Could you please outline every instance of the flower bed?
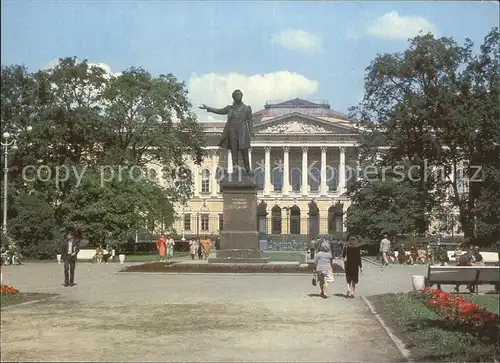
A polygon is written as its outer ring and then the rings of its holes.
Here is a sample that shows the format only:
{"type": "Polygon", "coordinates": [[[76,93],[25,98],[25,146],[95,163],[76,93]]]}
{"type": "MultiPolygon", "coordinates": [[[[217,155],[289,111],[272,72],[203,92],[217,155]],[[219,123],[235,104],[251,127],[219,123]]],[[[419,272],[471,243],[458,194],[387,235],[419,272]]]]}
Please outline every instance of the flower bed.
{"type": "Polygon", "coordinates": [[[20,291],[15,288],[7,285],[3,285],[2,283],[1,288],[1,294],[4,295],[12,295],[20,293],[18,292],[20,291]]]}
{"type": "Polygon", "coordinates": [[[455,328],[463,330],[485,338],[491,338],[495,339],[498,335],[500,323],[499,316],[489,311],[470,301],[466,300],[464,296],[455,296],[450,293],[442,291],[438,289],[432,289],[425,288],[422,293],[417,293],[417,297],[423,301],[428,307],[438,312],[442,319],[446,324],[455,328]]]}
{"type": "MultiPolygon", "coordinates": [[[[236,264],[193,264],[171,263],[148,263],[144,264],[126,267],[120,271],[125,272],[157,272],[188,273],[291,273],[312,274],[312,266],[306,266],[302,267],[297,264],[285,264],[281,265],[269,264],[254,265],[236,264]]],[[[344,269],[340,265],[334,264],[334,273],[344,273],[344,269]]]]}

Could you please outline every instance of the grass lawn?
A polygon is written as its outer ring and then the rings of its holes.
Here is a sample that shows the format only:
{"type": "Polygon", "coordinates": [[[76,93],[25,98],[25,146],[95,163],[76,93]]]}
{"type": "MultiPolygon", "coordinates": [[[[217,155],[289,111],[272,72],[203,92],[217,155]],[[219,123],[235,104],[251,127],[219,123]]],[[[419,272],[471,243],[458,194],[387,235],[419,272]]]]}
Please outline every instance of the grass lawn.
{"type": "Polygon", "coordinates": [[[268,257],[272,261],[300,261],[304,259],[305,257],[305,251],[304,253],[298,252],[283,252],[265,251],[264,253],[264,257],[268,257]]]}
{"type": "Polygon", "coordinates": [[[58,294],[40,293],[26,293],[20,292],[15,294],[1,294],[0,302],[1,300],[0,306],[3,307],[15,305],[31,301],[49,298],[58,294]]]}
{"type": "MultiPolygon", "coordinates": [[[[458,362],[481,362],[499,360],[497,347],[494,343],[482,341],[464,333],[447,329],[441,322],[437,313],[429,309],[421,302],[406,293],[388,294],[369,297],[370,301],[386,323],[405,344],[406,348],[410,350],[413,361],[435,361],[458,362]]],[[[480,296],[477,298],[490,297],[488,296],[480,296]]],[[[468,294],[467,298],[473,299],[468,294]]]]}

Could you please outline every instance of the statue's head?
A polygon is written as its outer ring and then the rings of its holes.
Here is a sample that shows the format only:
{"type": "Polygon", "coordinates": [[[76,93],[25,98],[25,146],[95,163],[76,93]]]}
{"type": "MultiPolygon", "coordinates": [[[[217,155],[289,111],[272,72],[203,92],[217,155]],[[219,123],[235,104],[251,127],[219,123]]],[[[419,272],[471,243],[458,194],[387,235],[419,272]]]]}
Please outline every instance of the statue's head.
{"type": "Polygon", "coordinates": [[[242,94],[241,90],[238,89],[234,91],[233,90],[232,97],[235,102],[240,102],[242,101],[243,93],[242,94]]]}

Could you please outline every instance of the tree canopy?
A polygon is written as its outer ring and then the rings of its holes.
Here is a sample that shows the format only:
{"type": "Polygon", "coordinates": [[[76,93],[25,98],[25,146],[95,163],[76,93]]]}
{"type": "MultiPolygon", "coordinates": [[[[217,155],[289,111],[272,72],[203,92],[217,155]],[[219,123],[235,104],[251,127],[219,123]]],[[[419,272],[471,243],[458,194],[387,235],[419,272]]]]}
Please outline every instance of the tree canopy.
{"type": "Polygon", "coordinates": [[[49,234],[43,227],[27,231],[25,224],[53,224],[54,231],[71,227],[77,229],[93,243],[103,243],[105,239],[122,240],[133,230],[140,229],[151,219],[170,225],[174,217],[174,203],[181,203],[191,196],[192,180],[189,174],[179,178],[178,168],[186,167],[186,156],[200,164],[204,156],[204,135],[188,100],[186,86],[171,74],[154,76],[141,68],[130,68],[118,75],[111,75],[101,68],[75,58],[63,58],[52,68],[31,73],[22,65],[2,66],[1,77],[1,103],[2,133],[6,131],[17,136],[18,150],[9,154],[9,211],[11,231],[15,239],[26,245],[45,240],[49,234]],[[33,206],[31,211],[26,211],[27,204],[33,206]]]}
{"type": "MultiPolygon", "coordinates": [[[[416,178],[406,178],[405,187],[418,203],[418,207],[412,203],[398,211],[414,217],[414,224],[401,219],[397,230],[409,232],[405,226],[412,225],[412,233],[423,234],[427,229],[431,217],[441,214],[450,206],[458,207],[460,223],[466,237],[487,243],[500,238],[499,192],[500,96],[500,68],[499,47],[500,37],[498,28],[493,28],[485,38],[479,52],[474,53],[474,44],[468,39],[461,45],[451,38],[437,38],[431,34],[423,34],[409,40],[409,48],[401,53],[378,55],[367,69],[365,80],[365,94],[361,103],[351,109],[351,116],[356,119],[364,131],[361,139],[362,165],[375,164],[379,169],[383,167],[415,166],[416,178]],[[462,185],[464,179],[469,180],[465,191],[462,185]]],[[[359,214],[366,211],[366,193],[371,194],[371,209],[376,210],[383,205],[383,195],[396,193],[398,187],[391,180],[385,181],[386,187],[381,190],[379,184],[384,182],[377,180],[372,182],[353,185],[349,191],[354,203],[349,211],[348,222],[352,228],[360,223],[359,214]]],[[[382,230],[378,216],[373,215],[367,220],[362,220],[366,229],[382,230]]]]}

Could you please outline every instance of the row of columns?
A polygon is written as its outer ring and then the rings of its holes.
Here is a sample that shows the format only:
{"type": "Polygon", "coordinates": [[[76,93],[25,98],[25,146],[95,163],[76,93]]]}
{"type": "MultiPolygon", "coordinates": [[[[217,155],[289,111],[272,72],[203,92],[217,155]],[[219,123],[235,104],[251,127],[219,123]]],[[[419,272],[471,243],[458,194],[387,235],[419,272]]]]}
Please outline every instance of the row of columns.
{"type": "MultiPolygon", "coordinates": [[[[290,179],[290,164],[289,160],[290,146],[283,146],[283,186],[282,191],[283,195],[289,195],[291,190],[290,179]]],[[[265,153],[264,162],[265,166],[264,177],[264,194],[269,195],[272,189],[271,176],[271,147],[264,147],[265,153]]],[[[327,186],[327,157],[326,159],[327,147],[321,147],[320,174],[320,195],[326,195],[328,191],[327,186]]],[[[308,195],[309,191],[308,146],[302,147],[302,195],[308,195]]],[[[219,161],[218,153],[214,151],[211,155],[211,172],[210,174],[211,196],[216,197],[218,193],[216,172],[219,161]]],[[[339,193],[345,192],[346,184],[345,176],[346,170],[345,157],[346,147],[339,147],[340,158],[339,169],[339,193]]],[[[233,165],[231,152],[227,150],[227,173],[233,174],[233,165]]],[[[194,182],[196,186],[200,186],[200,174],[197,169],[194,174],[195,178],[194,182]]],[[[252,165],[252,153],[250,148],[249,155],[250,165],[252,165]]],[[[195,195],[198,196],[199,194],[198,188],[195,188],[195,195]]]]}
{"type": "MultiPolygon", "coordinates": [[[[290,172],[289,157],[290,147],[286,146],[283,149],[283,186],[282,191],[283,195],[289,195],[291,190],[289,179],[290,172]]],[[[304,146],[302,149],[302,195],[309,195],[308,147],[304,146]]],[[[320,188],[320,195],[327,195],[327,162],[326,157],[327,147],[321,147],[320,188]]],[[[271,147],[265,147],[265,156],[264,161],[265,165],[264,188],[264,194],[269,195],[272,189],[271,178],[271,163],[270,161],[271,147]]],[[[339,147],[340,154],[339,177],[339,192],[341,193],[345,192],[346,183],[345,176],[346,171],[345,158],[346,147],[339,147]]]]}

